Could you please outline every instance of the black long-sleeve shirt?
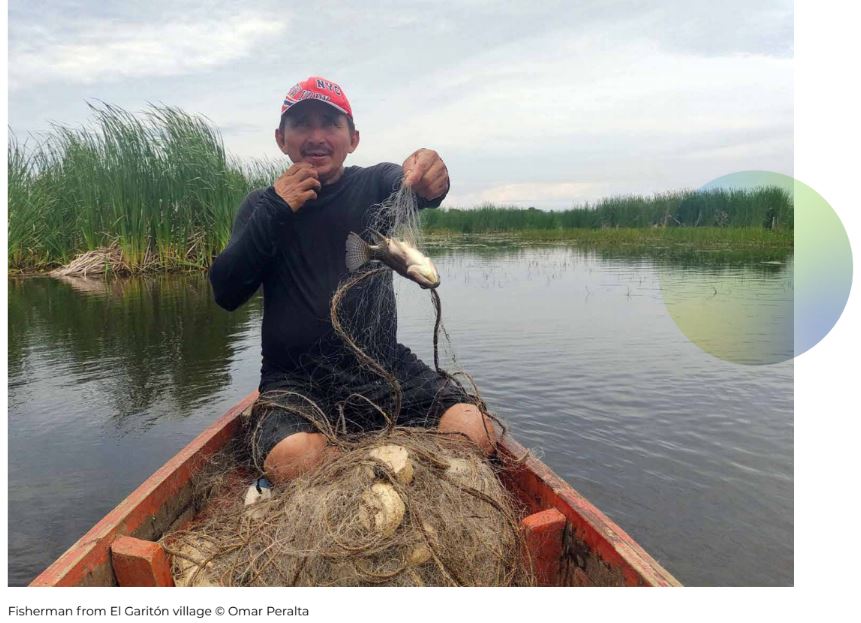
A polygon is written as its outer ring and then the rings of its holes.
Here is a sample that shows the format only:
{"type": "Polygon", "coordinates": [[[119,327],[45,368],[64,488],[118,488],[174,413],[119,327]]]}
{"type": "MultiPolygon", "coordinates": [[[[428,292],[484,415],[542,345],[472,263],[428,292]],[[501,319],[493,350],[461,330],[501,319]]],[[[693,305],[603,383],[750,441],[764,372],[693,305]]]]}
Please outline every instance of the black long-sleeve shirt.
{"type": "MultiPolygon", "coordinates": [[[[347,167],[338,182],[322,187],[316,199],[307,203],[296,213],[278,196],[273,187],[252,191],[239,209],[229,244],[213,263],[210,276],[216,303],[228,310],[234,310],[247,301],[262,283],[264,296],[261,390],[284,375],[301,370],[306,356],[329,355],[342,345],[335,338],[329,315],[330,299],[347,272],[345,261],[345,241],[351,231],[361,234],[373,222],[374,206],[384,202],[401,183],[403,172],[400,165],[382,163],[371,167],[347,167]]],[[[380,348],[373,354],[384,359],[396,344],[396,305],[390,274],[377,283],[378,292],[360,288],[352,290],[343,304],[344,316],[353,320],[349,332],[361,337],[362,343],[380,348]]],[[[438,207],[443,196],[431,201],[419,200],[419,207],[438,207]]]]}

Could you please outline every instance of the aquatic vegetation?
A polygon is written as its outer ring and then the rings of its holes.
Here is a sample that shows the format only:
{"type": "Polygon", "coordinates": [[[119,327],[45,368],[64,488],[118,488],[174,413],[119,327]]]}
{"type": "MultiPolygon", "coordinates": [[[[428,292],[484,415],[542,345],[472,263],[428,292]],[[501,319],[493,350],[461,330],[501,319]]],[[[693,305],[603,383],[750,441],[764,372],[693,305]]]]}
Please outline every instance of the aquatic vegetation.
{"type": "Polygon", "coordinates": [[[204,267],[227,244],[236,208],[250,189],[271,183],[278,170],[273,162],[240,162],[226,154],[219,131],[206,119],[172,107],[154,106],[137,116],[112,105],[90,105],[95,117],[93,125],[76,129],[58,126],[32,144],[21,144],[13,135],[8,146],[9,166],[9,231],[8,254],[11,268],[45,268],[67,263],[74,255],[114,245],[121,250],[124,263],[133,271],[148,268],[204,267]]]}
{"type": "MultiPolygon", "coordinates": [[[[219,131],[208,119],[169,106],[153,106],[137,115],[108,104],[91,104],[93,122],[79,129],[56,125],[48,133],[20,143],[12,133],[8,146],[8,257],[11,270],[43,270],[66,264],[85,252],[119,249],[123,270],[205,269],[228,242],[236,211],[248,191],[271,184],[285,164],[262,160],[241,161],[227,154],[219,131]]],[[[754,238],[753,229],[790,239],[793,225],[792,199],[781,189],[767,187],[748,190],[677,191],[645,196],[612,197],[571,209],[551,212],[485,205],[476,208],[422,210],[419,224],[427,234],[482,234],[517,233],[523,241],[566,240],[598,245],[671,240],[678,234],[687,242],[708,244],[712,237],[746,244],[754,238]],[[728,234],[735,228],[745,228],[744,233],[728,234]]]]}
{"type": "Polygon", "coordinates": [[[445,230],[466,233],[582,229],[699,227],[793,229],[793,206],[791,197],[781,189],[773,186],[751,189],[719,189],[704,191],[685,190],[656,194],[652,196],[621,196],[602,199],[597,202],[562,211],[544,211],[533,208],[517,208],[487,204],[471,209],[459,209],[425,210],[422,215],[422,224],[426,231],[445,230]]]}
{"type": "Polygon", "coordinates": [[[793,253],[794,237],[792,230],[772,230],[756,228],[678,227],[651,229],[621,228],[605,229],[565,229],[553,230],[531,229],[519,231],[471,234],[464,234],[454,231],[430,231],[425,238],[426,248],[434,250],[434,257],[453,249],[492,253],[502,250],[527,247],[568,245],[599,253],[605,257],[642,257],[696,265],[722,263],[745,263],[753,261],[784,261],[793,253]]]}

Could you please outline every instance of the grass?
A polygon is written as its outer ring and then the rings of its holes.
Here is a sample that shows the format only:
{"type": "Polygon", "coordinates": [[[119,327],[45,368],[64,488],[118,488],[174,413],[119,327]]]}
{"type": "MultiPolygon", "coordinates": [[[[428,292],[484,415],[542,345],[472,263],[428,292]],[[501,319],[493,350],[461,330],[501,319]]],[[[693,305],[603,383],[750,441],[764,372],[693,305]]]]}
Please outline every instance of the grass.
{"type": "MultiPolygon", "coordinates": [[[[8,257],[11,271],[45,270],[66,264],[82,253],[116,247],[121,251],[122,265],[133,271],[205,268],[227,244],[237,208],[250,189],[269,185],[284,166],[273,162],[236,160],[228,155],[219,132],[207,119],[171,107],[153,106],[137,116],[108,104],[91,105],[93,121],[81,129],[55,126],[46,135],[22,144],[12,133],[8,146],[8,257]]],[[[549,212],[484,205],[474,209],[424,210],[421,221],[425,232],[436,238],[464,235],[516,235],[520,241],[567,241],[609,247],[653,246],[657,244],[720,245],[780,244],[791,247],[792,200],[778,188],[762,188],[753,190],[679,191],[650,196],[614,197],[566,211],[549,212]]]]}

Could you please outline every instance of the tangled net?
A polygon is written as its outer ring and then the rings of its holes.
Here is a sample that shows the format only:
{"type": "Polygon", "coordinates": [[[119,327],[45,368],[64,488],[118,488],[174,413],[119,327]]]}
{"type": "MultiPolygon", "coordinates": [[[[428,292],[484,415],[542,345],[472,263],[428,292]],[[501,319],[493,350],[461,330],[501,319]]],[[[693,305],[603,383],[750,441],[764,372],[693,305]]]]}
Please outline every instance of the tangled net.
{"type": "MultiPolygon", "coordinates": [[[[427,430],[396,428],[383,438],[371,438],[309,474],[300,477],[268,499],[246,507],[241,499],[249,480],[235,478],[212,488],[212,479],[201,479],[201,488],[210,490],[209,511],[193,528],[167,536],[163,546],[173,557],[173,570],[177,585],[264,586],[498,586],[529,585],[533,582],[521,538],[516,507],[491,468],[467,441],[427,430]]],[[[218,464],[225,468],[231,459],[222,456],[218,464]]]]}
{"type": "MultiPolygon", "coordinates": [[[[521,536],[516,505],[476,446],[460,434],[397,426],[404,398],[398,378],[386,366],[387,352],[378,348],[380,328],[366,319],[387,318],[384,307],[394,302],[383,294],[391,287],[391,270],[370,266],[347,277],[333,294],[329,312],[333,330],[363,378],[373,378],[388,396],[374,400],[358,390],[336,405],[322,404],[296,388],[266,392],[254,407],[263,415],[249,423],[248,438],[252,441],[267,415],[285,411],[299,416],[324,435],[333,451],[320,467],[274,491],[272,498],[246,507],[242,499],[251,475],[262,473],[262,461],[253,442],[218,456],[197,482],[198,503],[207,510],[189,529],[166,536],[162,544],[172,556],[177,585],[271,586],[276,585],[503,586],[532,584],[533,579],[521,536]],[[350,432],[345,425],[345,403],[358,403],[375,412],[385,425],[373,431],[350,432]]],[[[369,227],[420,246],[415,195],[403,188],[376,210],[369,227]]],[[[435,319],[433,333],[435,373],[504,429],[488,410],[471,378],[462,372],[453,374],[440,367],[440,346],[450,342],[441,321],[441,302],[435,290],[431,290],[435,319]]]]}

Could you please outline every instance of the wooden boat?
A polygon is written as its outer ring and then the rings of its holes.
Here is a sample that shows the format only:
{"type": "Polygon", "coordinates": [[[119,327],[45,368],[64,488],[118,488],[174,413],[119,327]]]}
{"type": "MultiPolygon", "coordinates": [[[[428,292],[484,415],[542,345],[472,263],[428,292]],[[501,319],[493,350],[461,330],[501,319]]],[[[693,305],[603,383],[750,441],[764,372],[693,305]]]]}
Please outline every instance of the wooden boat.
{"type": "MultiPolygon", "coordinates": [[[[157,540],[166,532],[191,520],[195,512],[191,493],[191,478],[207,457],[224,447],[239,431],[243,414],[248,414],[258,392],[252,392],[228,411],[158,470],[31,582],[30,586],[173,586],[169,562],[157,540]]],[[[678,586],[679,582],[617,525],[539,460],[531,456],[515,468],[502,474],[502,481],[526,507],[528,514],[521,523],[539,584],[546,586],[678,586]]],[[[507,435],[501,442],[498,451],[508,457],[522,457],[526,449],[507,435]]]]}

